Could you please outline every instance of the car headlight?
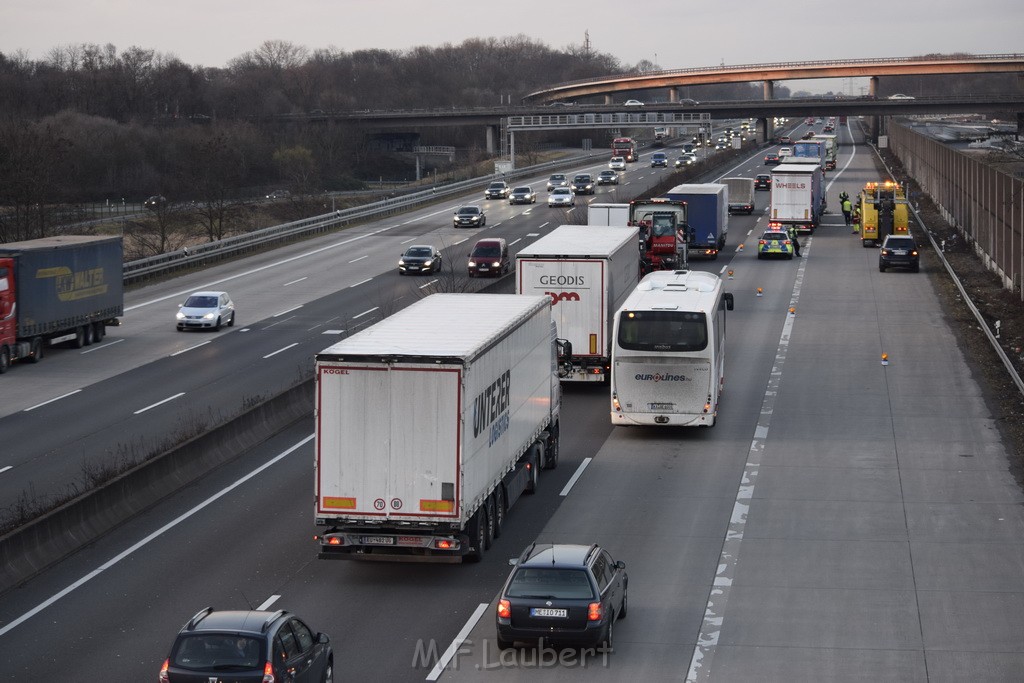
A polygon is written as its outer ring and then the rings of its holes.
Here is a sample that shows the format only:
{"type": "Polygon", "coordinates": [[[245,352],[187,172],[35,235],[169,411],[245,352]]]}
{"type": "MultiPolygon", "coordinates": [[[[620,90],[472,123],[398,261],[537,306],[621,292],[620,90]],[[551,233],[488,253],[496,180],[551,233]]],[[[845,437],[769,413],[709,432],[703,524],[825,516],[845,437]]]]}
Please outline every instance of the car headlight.
{"type": "Polygon", "coordinates": [[[184,313],[180,311],[179,310],[176,314],[176,319],[181,320],[185,319],[186,317],[184,313]]]}
{"type": "Polygon", "coordinates": [[[477,265],[475,261],[471,260],[468,263],[468,267],[473,268],[477,265]]]}
{"type": "Polygon", "coordinates": [[[499,267],[500,265],[500,261],[495,261],[490,265],[493,267],[499,267]]]}
{"type": "Polygon", "coordinates": [[[427,260],[422,263],[422,266],[427,267],[431,266],[432,264],[432,260],[427,260]]]}
{"type": "Polygon", "coordinates": [[[203,315],[203,319],[210,320],[212,320],[216,315],[216,313],[211,311],[203,315]]]}
{"type": "Polygon", "coordinates": [[[400,259],[398,263],[399,266],[404,266],[405,264],[404,259],[400,259]]]}

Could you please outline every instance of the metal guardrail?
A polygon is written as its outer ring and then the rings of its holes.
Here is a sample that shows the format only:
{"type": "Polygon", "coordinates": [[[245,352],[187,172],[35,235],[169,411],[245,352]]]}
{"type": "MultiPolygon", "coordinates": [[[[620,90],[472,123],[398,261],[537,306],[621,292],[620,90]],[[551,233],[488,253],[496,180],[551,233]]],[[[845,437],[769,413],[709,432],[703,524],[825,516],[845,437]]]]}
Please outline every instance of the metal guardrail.
{"type": "Polygon", "coordinates": [[[559,159],[527,167],[451,183],[396,197],[280,225],[270,227],[208,243],[124,263],[124,284],[131,284],[155,275],[219,260],[260,247],[306,235],[329,231],[359,220],[384,216],[480,187],[481,183],[496,179],[513,180],[549,170],[608,156],[608,150],[603,148],[592,153],[559,159]]]}

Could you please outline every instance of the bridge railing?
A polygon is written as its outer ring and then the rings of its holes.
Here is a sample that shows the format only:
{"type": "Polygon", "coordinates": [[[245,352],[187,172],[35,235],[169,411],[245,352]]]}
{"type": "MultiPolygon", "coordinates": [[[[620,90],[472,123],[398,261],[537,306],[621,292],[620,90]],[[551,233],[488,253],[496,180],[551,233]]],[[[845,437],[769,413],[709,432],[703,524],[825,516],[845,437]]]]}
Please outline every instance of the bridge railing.
{"type": "Polygon", "coordinates": [[[898,64],[928,62],[1014,60],[1024,60],[1024,53],[1005,53],[1003,54],[967,55],[953,57],[939,56],[885,58],[869,58],[753,64],[706,66],[669,70],[629,72],[612,76],[595,77],[564,82],[551,86],[547,89],[526,95],[526,99],[543,94],[555,92],[560,88],[573,86],[615,81],[631,77],[655,77],[714,72],[727,72],[757,70],[770,70],[797,67],[832,66],[847,65],[898,64]]]}
{"type": "Polygon", "coordinates": [[[158,255],[124,263],[124,283],[130,284],[161,274],[212,262],[298,237],[329,231],[357,221],[382,217],[474,189],[482,189],[480,184],[496,180],[516,180],[549,170],[558,169],[609,155],[609,151],[603,148],[599,151],[559,159],[513,170],[432,187],[398,197],[390,198],[347,209],[312,217],[158,255]]]}

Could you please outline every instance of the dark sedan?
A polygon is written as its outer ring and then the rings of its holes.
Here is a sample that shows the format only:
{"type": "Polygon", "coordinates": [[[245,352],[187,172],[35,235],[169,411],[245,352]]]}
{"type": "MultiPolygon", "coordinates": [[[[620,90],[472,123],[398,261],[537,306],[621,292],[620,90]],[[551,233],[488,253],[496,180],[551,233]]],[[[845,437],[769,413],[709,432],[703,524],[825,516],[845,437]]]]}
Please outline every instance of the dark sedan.
{"type": "Polygon", "coordinates": [[[500,649],[512,648],[516,641],[539,643],[546,648],[548,643],[599,648],[605,653],[613,648],[613,622],[626,616],[628,579],[623,562],[614,560],[608,551],[597,545],[545,544],[534,543],[521,555],[500,593],[496,613],[497,644],[500,649]]]}
{"type": "Polygon", "coordinates": [[[486,223],[486,218],[485,214],[480,207],[473,205],[460,207],[453,216],[453,227],[483,227],[486,223]]]}
{"type": "Polygon", "coordinates": [[[402,255],[398,263],[398,267],[400,275],[415,273],[429,273],[440,272],[442,265],[442,256],[438,249],[430,245],[412,245],[402,255]]]}
{"type": "Polygon", "coordinates": [[[764,158],[764,165],[777,165],[781,163],[781,159],[778,153],[767,153],[764,158]]]}

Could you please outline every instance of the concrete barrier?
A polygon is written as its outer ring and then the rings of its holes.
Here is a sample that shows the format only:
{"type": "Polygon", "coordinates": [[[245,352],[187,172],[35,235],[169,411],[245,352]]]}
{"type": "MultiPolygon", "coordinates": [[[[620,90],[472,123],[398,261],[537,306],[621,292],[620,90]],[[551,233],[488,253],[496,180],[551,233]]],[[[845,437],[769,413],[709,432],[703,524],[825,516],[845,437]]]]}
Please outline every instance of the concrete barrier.
{"type": "Polygon", "coordinates": [[[0,596],[16,587],[164,499],[196,481],[214,469],[239,457],[244,453],[292,424],[312,418],[314,399],[313,381],[309,380],[249,410],[238,417],[163,454],[138,465],[102,486],[86,493],[0,538],[0,596]]]}

